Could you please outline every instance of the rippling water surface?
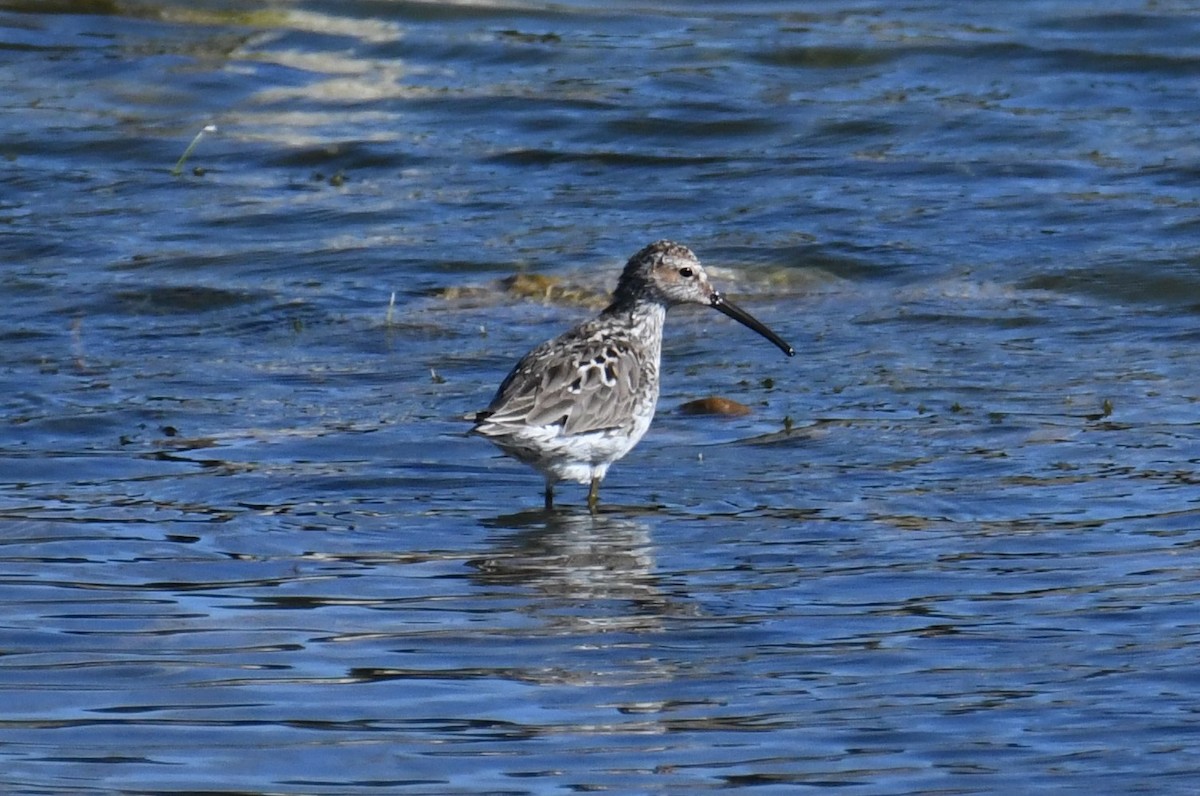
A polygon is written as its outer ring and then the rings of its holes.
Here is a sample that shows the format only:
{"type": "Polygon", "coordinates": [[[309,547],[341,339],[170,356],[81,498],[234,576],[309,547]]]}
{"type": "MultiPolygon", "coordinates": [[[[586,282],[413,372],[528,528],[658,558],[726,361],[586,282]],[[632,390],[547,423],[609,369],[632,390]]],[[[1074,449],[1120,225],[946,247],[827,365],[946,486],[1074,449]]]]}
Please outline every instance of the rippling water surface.
{"type": "Polygon", "coordinates": [[[1200,423],[1200,99],[1200,6],[1192,2],[793,3],[26,2],[0,2],[0,601],[0,788],[4,793],[511,794],[837,791],[844,794],[1194,793],[1200,773],[1200,423]],[[518,355],[593,310],[630,253],[663,236],[689,243],[728,290],[801,350],[795,361],[713,312],[677,310],[668,324],[660,414],[643,444],[609,473],[599,517],[582,511],[583,490],[565,485],[559,512],[541,512],[540,477],[463,432],[518,355]],[[751,406],[744,418],[685,417],[678,405],[714,393],[751,406]],[[170,173],[191,140],[210,124],[178,175],[170,173]]]}

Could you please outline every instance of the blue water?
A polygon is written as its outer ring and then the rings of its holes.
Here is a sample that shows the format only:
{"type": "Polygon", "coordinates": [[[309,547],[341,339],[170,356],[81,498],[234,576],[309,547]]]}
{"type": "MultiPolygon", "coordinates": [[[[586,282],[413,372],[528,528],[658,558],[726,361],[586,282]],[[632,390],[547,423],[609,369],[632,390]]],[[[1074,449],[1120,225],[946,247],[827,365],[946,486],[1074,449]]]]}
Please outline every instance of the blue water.
{"type": "Polygon", "coordinates": [[[1194,793],[1200,778],[1200,566],[1200,204],[1196,196],[1200,6],[1193,2],[817,3],[468,4],[408,2],[170,3],[0,1],[0,602],[0,793],[512,794],[836,791],[841,794],[1194,793]],[[668,321],[660,412],[644,442],[608,474],[600,516],[587,515],[582,488],[562,486],[556,513],[541,512],[541,477],[464,432],[520,354],[595,310],[629,254],[663,236],[691,245],[719,285],[799,349],[794,361],[715,312],[676,310],[668,321]],[[677,406],[716,393],[752,407],[744,418],[688,417],[677,406]],[[211,124],[177,175],[170,173],[195,135],[211,124]],[[514,273],[546,280],[518,291],[514,273]]]}

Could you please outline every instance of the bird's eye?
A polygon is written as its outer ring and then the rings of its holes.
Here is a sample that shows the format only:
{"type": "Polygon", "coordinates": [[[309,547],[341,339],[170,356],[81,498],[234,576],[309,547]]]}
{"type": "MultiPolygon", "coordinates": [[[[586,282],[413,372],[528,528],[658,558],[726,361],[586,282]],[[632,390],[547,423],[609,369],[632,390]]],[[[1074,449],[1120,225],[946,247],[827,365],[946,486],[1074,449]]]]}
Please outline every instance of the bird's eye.
{"type": "Polygon", "coordinates": [[[679,271],[680,276],[686,279],[689,279],[693,277],[694,273],[693,269],[690,267],[681,267],[679,271]]]}

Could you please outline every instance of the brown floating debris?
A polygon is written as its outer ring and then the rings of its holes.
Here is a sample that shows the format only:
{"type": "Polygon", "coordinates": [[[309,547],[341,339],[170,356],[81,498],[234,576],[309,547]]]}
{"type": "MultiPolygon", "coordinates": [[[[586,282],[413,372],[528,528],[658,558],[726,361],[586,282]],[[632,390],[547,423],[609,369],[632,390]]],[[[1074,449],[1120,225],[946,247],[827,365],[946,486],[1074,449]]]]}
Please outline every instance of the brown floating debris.
{"type": "Polygon", "coordinates": [[[742,416],[750,414],[752,410],[747,406],[734,400],[718,396],[710,396],[686,402],[679,407],[680,413],[687,415],[705,415],[742,416]]]}
{"type": "Polygon", "coordinates": [[[501,280],[501,283],[510,294],[524,298],[545,299],[551,299],[553,292],[562,290],[560,280],[554,277],[541,274],[518,273],[501,280]]]}

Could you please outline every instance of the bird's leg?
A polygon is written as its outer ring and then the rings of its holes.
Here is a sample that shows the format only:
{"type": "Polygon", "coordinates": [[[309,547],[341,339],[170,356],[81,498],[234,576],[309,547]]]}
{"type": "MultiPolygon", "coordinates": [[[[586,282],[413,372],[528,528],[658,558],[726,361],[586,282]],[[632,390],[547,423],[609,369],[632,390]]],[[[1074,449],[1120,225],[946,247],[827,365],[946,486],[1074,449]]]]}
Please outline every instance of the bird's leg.
{"type": "Polygon", "coordinates": [[[590,513],[595,514],[598,512],[600,478],[592,477],[587,498],[587,503],[590,513]]]}
{"type": "Polygon", "coordinates": [[[551,511],[553,508],[553,490],[554,482],[547,478],[544,495],[544,507],[546,511],[551,511]]]}

